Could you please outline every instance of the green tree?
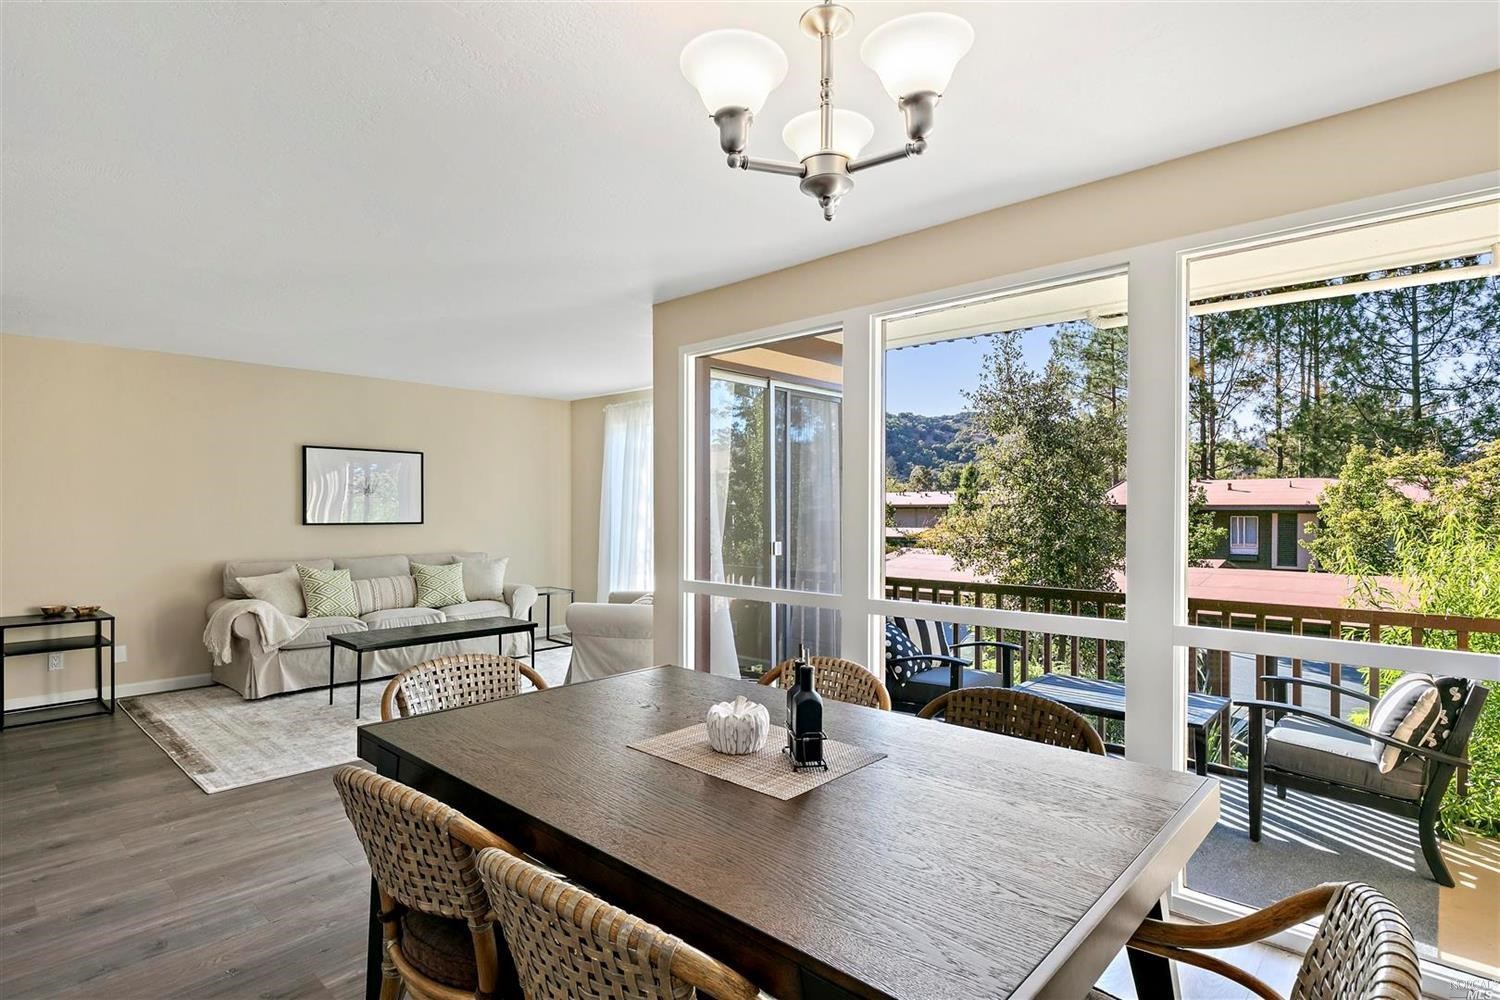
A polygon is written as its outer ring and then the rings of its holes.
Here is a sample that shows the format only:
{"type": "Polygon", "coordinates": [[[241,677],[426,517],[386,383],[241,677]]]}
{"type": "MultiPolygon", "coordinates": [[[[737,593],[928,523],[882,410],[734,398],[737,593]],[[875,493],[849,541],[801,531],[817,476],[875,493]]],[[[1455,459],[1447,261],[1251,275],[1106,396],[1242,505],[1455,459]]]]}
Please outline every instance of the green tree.
{"type": "MultiPolygon", "coordinates": [[[[1051,355],[1070,377],[1070,393],[1081,411],[1110,419],[1116,424],[1122,441],[1126,432],[1128,368],[1128,326],[1097,328],[1087,322],[1069,322],[1058,325],[1051,342],[1051,355]]],[[[1111,474],[1117,484],[1125,478],[1123,463],[1124,449],[1120,448],[1122,464],[1112,467],[1111,474]]]]}
{"type": "MultiPolygon", "coordinates": [[[[1451,458],[1467,457],[1478,443],[1500,435],[1500,280],[1472,279],[1389,289],[1360,295],[1352,326],[1359,342],[1359,352],[1346,355],[1339,375],[1360,392],[1360,412],[1374,440],[1409,451],[1435,447],[1451,458]]],[[[1478,262],[1471,257],[1394,269],[1390,275],[1448,271],[1478,262]]]]}
{"type": "Polygon", "coordinates": [[[766,493],[765,464],[766,438],[764,388],[728,380],[716,380],[712,383],[711,404],[711,447],[728,464],[726,469],[715,469],[715,474],[723,476],[724,504],[722,554],[725,578],[734,582],[767,585],[765,577],[768,531],[765,500],[766,493]]]}
{"type": "MultiPolygon", "coordinates": [[[[1500,440],[1482,444],[1473,462],[1448,466],[1437,449],[1382,456],[1363,448],[1352,448],[1337,485],[1325,492],[1321,528],[1309,547],[1324,568],[1356,577],[1357,585],[1350,605],[1405,610],[1425,614],[1500,619],[1500,440]]],[[[1445,827],[1469,826],[1488,836],[1500,836],[1500,692],[1494,684],[1470,743],[1471,770],[1466,798],[1451,790],[1442,807],[1445,827]]],[[[1455,649],[1458,639],[1452,631],[1428,630],[1422,640],[1427,647],[1455,649]]],[[[1471,650],[1500,654],[1500,635],[1477,633],[1471,637],[1471,650]]],[[[1408,629],[1388,628],[1382,631],[1383,641],[1406,646],[1411,640],[1408,629]]]]}
{"type": "Polygon", "coordinates": [[[1200,566],[1216,554],[1227,536],[1227,529],[1216,525],[1213,512],[1207,508],[1206,492],[1202,484],[1194,482],[1190,488],[1188,523],[1188,560],[1190,565],[1200,566]]]}
{"type": "Polygon", "coordinates": [[[992,441],[980,450],[971,480],[939,525],[928,533],[934,548],[951,556],[958,566],[1010,583],[1117,590],[1114,574],[1123,563],[1124,524],[1106,499],[1114,481],[1110,470],[1124,463],[1124,439],[1118,423],[1108,415],[1075,407],[1070,372],[1054,357],[1040,374],[1025,366],[1018,337],[1002,337],[985,360],[977,388],[968,394],[976,424],[988,431],[992,441]]]}

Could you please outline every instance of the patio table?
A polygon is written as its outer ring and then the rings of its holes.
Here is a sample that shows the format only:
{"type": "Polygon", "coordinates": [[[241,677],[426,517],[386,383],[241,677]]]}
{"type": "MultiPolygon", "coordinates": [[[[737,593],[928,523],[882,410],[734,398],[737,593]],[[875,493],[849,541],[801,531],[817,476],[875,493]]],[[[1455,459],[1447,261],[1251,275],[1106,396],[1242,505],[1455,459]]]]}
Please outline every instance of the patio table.
{"type": "MultiPolygon", "coordinates": [[[[1125,720],[1125,687],[1122,683],[1058,673],[1049,673],[1018,684],[1017,688],[1059,703],[1081,714],[1121,720],[1125,720]]],[[[1193,740],[1195,769],[1199,776],[1207,775],[1207,726],[1221,715],[1227,721],[1230,698],[1191,692],[1187,698],[1187,723],[1193,740]]]]}

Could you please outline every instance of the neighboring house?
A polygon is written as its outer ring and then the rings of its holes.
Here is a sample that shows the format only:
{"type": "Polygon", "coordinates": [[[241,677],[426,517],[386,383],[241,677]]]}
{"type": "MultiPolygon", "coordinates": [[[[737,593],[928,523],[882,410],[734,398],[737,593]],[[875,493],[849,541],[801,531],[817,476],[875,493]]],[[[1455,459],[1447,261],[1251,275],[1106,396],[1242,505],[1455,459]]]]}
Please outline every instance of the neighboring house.
{"type": "Polygon", "coordinates": [[[904,492],[887,492],[886,499],[890,522],[886,527],[885,534],[888,544],[901,545],[910,543],[922,531],[936,525],[954,502],[954,493],[930,491],[908,491],[904,492]]]}
{"type": "MultiPolygon", "coordinates": [[[[1207,509],[1213,512],[1215,526],[1223,530],[1225,538],[1211,559],[1229,568],[1308,570],[1311,556],[1302,542],[1315,531],[1321,493],[1336,480],[1329,478],[1276,478],[1258,479],[1199,480],[1197,485],[1203,488],[1207,509]]],[[[1127,506],[1127,483],[1120,483],[1109,492],[1110,504],[1122,510],[1127,506]]]]}

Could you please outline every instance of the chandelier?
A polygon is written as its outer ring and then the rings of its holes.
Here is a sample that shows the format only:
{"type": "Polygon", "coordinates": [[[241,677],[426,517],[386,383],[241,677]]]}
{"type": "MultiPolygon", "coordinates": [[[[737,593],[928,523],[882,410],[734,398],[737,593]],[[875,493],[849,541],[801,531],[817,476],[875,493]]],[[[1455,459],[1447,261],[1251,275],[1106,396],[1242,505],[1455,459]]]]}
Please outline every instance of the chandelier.
{"type": "Polygon", "coordinates": [[[970,50],[974,35],[969,22],[952,14],[933,12],[904,15],[879,26],[861,44],[860,57],[877,75],[903,115],[907,142],[898,149],[861,159],[859,155],[873,136],[874,126],[865,116],[832,105],[832,41],[850,32],[855,18],[851,10],[829,0],[804,12],[799,23],[805,33],[819,41],[821,60],[818,109],[794,117],[784,128],[781,136],[799,162],[759,159],[745,154],[752,122],[772,90],[784,80],[789,65],[784,50],[768,37],[748,30],[720,29],[696,37],[682,51],[680,65],[685,77],[696,88],[719,131],[720,144],[730,167],[798,177],[802,191],[818,200],[826,220],[832,221],[841,198],[853,188],[853,173],[923,153],[934,124],[935,109],[959,60],[970,50]]]}

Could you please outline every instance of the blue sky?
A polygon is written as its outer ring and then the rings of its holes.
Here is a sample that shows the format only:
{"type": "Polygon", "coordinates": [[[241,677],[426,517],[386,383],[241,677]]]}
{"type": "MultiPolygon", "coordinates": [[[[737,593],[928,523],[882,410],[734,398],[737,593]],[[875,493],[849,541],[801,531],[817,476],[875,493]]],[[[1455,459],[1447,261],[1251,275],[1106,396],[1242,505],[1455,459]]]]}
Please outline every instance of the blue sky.
{"type": "MultiPolygon", "coordinates": [[[[959,412],[967,407],[961,391],[974,388],[983,360],[993,347],[995,335],[984,335],[952,341],[886,351],[886,412],[908,412],[930,415],[945,415],[959,412]]],[[[1029,367],[1039,370],[1048,360],[1053,326],[1044,326],[1004,335],[1021,337],[1024,357],[1029,367]]]]}

